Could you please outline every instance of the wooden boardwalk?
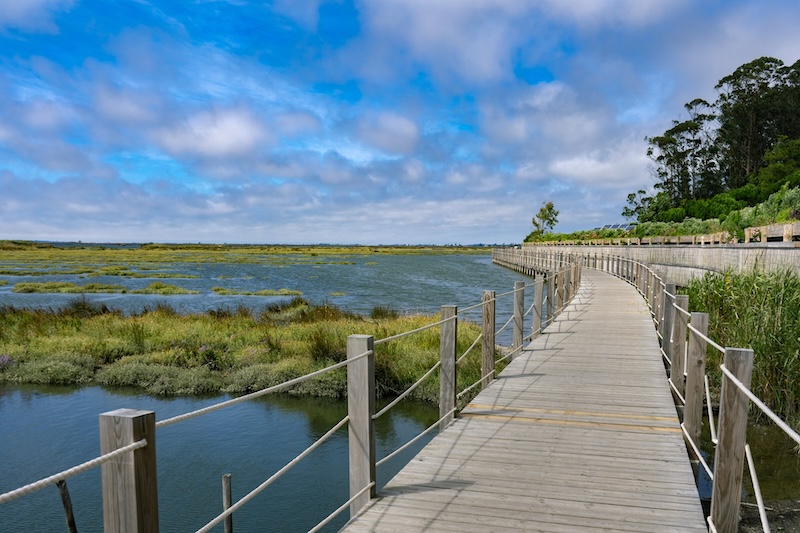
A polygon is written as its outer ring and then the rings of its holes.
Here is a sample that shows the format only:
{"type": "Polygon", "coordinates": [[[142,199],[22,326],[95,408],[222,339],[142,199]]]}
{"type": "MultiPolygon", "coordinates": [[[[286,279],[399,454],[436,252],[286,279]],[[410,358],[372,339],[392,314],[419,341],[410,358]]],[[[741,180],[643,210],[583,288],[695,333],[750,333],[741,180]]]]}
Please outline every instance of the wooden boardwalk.
{"type": "Polygon", "coordinates": [[[607,274],[584,269],[581,289],[566,310],[485,390],[479,394],[452,425],[438,435],[345,527],[344,531],[450,531],[454,532],[521,531],[571,532],[607,531],[676,532],[707,531],[691,468],[662,363],[657,337],[645,303],[633,287],[607,274]]]}

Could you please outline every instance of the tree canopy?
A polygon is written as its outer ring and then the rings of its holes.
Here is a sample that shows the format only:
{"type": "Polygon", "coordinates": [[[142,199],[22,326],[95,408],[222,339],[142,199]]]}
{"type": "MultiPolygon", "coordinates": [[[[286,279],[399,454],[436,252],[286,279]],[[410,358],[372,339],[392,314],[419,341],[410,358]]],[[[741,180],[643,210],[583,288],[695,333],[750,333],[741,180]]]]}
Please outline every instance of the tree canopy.
{"type": "Polygon", "coordinates": [[[533,217],[532,222],[534,229],[526,240],[530,240],[543,235],[552,230],[557,225],[559,211],[555,209],[552,201],[548,201],[543,203],[537,214],[533,217]]]}
{"type": "Polygon", "coordinates": [[[713,104],[698,98],[684,105],[688,119],[675,121],[664,133],[647,138],[647,155],[653,162],[654,193],[642,189],[629,195],[622,216],[642,222],[652,221],[679,222],[686,217],[707,218],[724,218],[729,212],[764,201],[788,182],[791,187],[800,186],[800,61],[788,66],[776,58],[762,57],[739,67],[717,83],[718,98],[713,104]]]}

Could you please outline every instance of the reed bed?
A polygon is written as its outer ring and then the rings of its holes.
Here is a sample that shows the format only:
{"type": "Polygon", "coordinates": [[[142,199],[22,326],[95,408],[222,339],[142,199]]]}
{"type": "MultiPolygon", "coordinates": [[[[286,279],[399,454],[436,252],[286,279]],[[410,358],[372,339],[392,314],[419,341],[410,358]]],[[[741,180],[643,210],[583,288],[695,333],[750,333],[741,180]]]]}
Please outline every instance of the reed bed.
{"type": "MultiPolygon", "coordinates": [[[[753,391],[779,414],[796,425],[800,422],[800,277],[792,271],[768,272],[755,270],[743,273],[708,274],[689,283],[681,292],[689,296],[691,310],[709,313],[709,336],[724,346],[754,349],[754,354],[753,391]]],[[[710,349],[708,353],[711,370],[719,366],[721,355],[717,350],[710,349]]]]}
{"type": "MultiPolygon", "coordinates": [[[[387,308],[376,308],[369,317],[352,314],[330,305],[313,306],[301,298],[269,306],[256,313],[247,308],[217,309],[198,314],[182,315],[163,303],[130,316],[77,297],[65,308],[41,310],[0,307],[0,381],[20,383],[62,384],[97,384],[115,387],[133,387],[154,395],[245,393],[282,382],[346,359],[346,336],[356,333],[373,335],[378,339],[420,327],[437,320],[436,316],[416,315],[404,316],[387,308]]],[[[376,375],[381,395],[391,396],[413,383],[439,360],[439,329],[431,329],[379,346],[376,350],[376,375]]],[[[292,393],[334,397],[346,395],[346,373],[341,369],[295,387],[292,393]]],[[[465,387],[480,378],[480,353],[476,349],[459,369],[459,387],[465,387]]],[[[458,348],[462,353],[479,334],[479,326],[463,322],[459,327],[458,348]]],[[[434,375],[414,393],[415,398],[433,401],[438,399],[438,377],[434,375]]]]}

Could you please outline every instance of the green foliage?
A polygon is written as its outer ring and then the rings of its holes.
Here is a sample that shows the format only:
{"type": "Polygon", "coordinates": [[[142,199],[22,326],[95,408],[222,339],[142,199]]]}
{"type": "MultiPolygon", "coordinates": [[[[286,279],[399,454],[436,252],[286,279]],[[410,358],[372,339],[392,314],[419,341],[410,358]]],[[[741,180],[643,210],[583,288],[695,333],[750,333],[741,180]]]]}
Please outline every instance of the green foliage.
{"type": "Polygon", "coordinates": [[[399,313],[395,310],[387,306],[374,306],[370,313],[370,318],[374,320],[395,319],[399,318],[399,313]]]}
{"type": "Polygon", "coordinates": [[[689,117],[686,121],[675,120],[663,134],[649,137],[647,153],[654,163],[655,194],[651,196],[643,190],[628,195],[628,204],[621,213],[640,222],[654,221],[680,222],[680,208],[690,217],[724,219],[733,211],[762,202],[787,182],[791,188],[800,184],[800,61],[788,66],[776,58],[761,57],[739,67],[731,74],[722,78],[716,86],[719,96],[713,104],[697,99],[684,105],[689,117]]]}
{"type": "Polygon", "coordinates": [[[153,282],[145,288],[131,291],[134,294],[146,294],[169,295],[201,294],[199,291],[191,290],[172,285],[166,284],[162,282],[153,282]]]}
{"type": "MultiPolygon", "coordinates": [[[[136,387],[151,394],[204,394],[224,391],[234,393],[245,392],[284,382],[345,359],[347,335],[358,333],[374,335],[378,339],[418,328],[438,319],[422,315],[400,316],[387,308],[379,322],[348,313],[329,305],[313,306],[301,298],[268,306],[258,315],[238,309],[223,309],[195,315],[179,315],[172,308],[161,305],[133,316],[126,316],[77,298],[67,308],[55,310],[33,310],[0,306],[0,381],[78,384],[95,382],[108,386],[136,387]]],[[[403,390],[425,373],[439,358],[439,329],[433,328],[381,345],[376,356],[376,369],[382,395],[403,390]]],[[[341,397],[346,393],[346,373],[342,370],[321,376],[292,388],[291,393],[341,397]]],[[[480,378],[480,352],[474,349],[459,369],[459,386],[465,387],[480,378]]],[[[479,334],[479,327],[462,321],[459,325],[458,350],[463,353],[479,334]]],[[[438,378],[433,376],[411,395],[416,398],[434,400],[438,395],[438,378]]]]}
{"type": "MultiPolygon", "coordinates": [[[[753,349],[755,353],[752,387],[756,395],[781,416],[795,422],[800,421],[800,277],[792,271],[768,273],[756,270],[740,274],[708,274],[703,278],[693,280],[682,292],[689,295],[690,307],[693,311],[709,313],[709,336],[721,345],[753,349]]],[[[709,368],[717,367],[720,362],[720,353],[709,349],[709,368]]]]}
{"type": "Polygon", "coordinates": [[[543,236],[553,229],[557,223],[559,211],[554,208],[554,205],[552,201],[543,203],[540,209],[532,220],[532,222],[534,229],[531,235],[535,237],[538,236],[543,236]]]}

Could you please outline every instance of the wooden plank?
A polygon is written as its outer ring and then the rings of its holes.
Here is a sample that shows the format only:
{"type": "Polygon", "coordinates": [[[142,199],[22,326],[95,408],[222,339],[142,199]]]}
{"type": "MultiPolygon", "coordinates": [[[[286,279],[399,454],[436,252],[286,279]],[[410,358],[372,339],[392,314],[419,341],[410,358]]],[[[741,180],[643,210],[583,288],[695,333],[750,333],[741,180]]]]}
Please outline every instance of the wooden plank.
{"type": "Polygon", "coordinates": [[[458,419],[435,438],[381,490],[380,495],[346,526],[344,531],[534,531],[707,531],[649,311],[635,289],[621,280],[588,269],[582,273],[582,286],[567,309],[464,409],[458,419]]]}

